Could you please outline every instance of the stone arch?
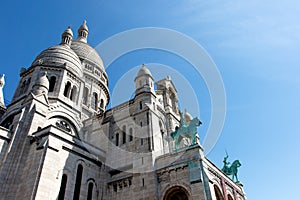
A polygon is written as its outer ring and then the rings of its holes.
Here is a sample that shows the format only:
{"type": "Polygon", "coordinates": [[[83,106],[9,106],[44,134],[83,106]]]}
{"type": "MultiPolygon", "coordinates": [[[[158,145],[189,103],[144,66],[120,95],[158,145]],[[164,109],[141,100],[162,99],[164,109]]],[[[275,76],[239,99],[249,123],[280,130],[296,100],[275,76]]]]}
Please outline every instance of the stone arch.
{"type": "Polygon", "coordinates": [[[228,193],[227,198],[229,200],[233,200],[233,197],[229,194],[228,193]]]}
{"type": "Polygon", "coordinates": [[[234,198],[233,190],[227,186],[226,191],[227,195],[227,199],[229,200],[233,200],[234,199],[233,196],[234,198]]]}
{"type": "Polygon", "coordinates": [[[98,189],[97,184],[94,178],[90,178],[88,179],[87,179],[86,183],[87,195],[86,193],[87,197],[87,200],[95,199],[92,197],[95,197],[97,194],[98,189]],[[91,189],[91,185],[92,183],[92,187],[91,189]]]}
{"type": "Polygon", "coordinates": [[[188,200],[192,199],[191,196],[190,191],[189,193],[188,189],[181,185],[173,185],[166,189],[163,195],[163,200],[188,200]]]}
{"type": "Polygon", "coordinates": [[[224,198],[221,191],[217,185],[215,183],[214,185],[213,188],[214,186],[214,191],[216,200],[224,200],[224,198]]]}
{"type": "Polygon", "coordinates": [[[79,133],[80,127],[76,123],[75,119],[73,122],[72,118],[69,117],[63,113],[50,113],[53,115],[50,115],[47,121],[47,125],[51,125],[50,124],[60,128],[61,129],[67,132],[72,135],[76,136],[77,138],[81,138],[79,137],[79,133]]]}

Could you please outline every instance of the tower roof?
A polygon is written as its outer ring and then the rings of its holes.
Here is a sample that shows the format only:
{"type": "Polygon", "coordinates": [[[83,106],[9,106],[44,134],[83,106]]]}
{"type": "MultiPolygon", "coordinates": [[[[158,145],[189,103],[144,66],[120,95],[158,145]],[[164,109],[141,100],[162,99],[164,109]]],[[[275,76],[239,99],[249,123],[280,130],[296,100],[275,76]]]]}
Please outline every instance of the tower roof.
{"type": "Polygon", "coordinates": [[[62,39],[61,44],[65,44],[69,46],[70,46],[73,38],[73,33],[71,29],[71,26],[67,26],[69,27],[64,31],[62,35],[62,39]]]}
{"type": "Polygon", "coordinates": [[[86,43],[87,43],[87,38],[89,31],[88,32],[88,27],[86,23],[86,21],[85,19],[83,23],[78,30],[78,36],[76,40],[79,41],[86,43]]]}
{"type": "Polygon", "coordinates": [[[139,71],[137,75],[137,77],[145,75],[148,75],[152,77],[152,75],[150,71],[146,66],[145,64],[142,64],[142,66],[139,71]]]}

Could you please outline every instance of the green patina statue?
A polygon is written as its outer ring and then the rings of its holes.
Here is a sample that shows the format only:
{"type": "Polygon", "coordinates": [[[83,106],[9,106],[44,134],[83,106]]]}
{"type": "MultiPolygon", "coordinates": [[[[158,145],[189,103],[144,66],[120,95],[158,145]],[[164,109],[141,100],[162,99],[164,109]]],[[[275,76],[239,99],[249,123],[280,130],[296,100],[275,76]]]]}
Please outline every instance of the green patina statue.
{"type": "Polygon", "coordinates": [[[229,176],[230,175],[232,175],[232,178],[233,182],[235,177],[236,181],[234,182],[238,183],[239,181],[237,175],[238,171],[238,167],[242,166],[240,165],[242,164],[238,161],[240,160],[235,160],[231,165],[230,167],[229,164],[230,166],[230,162],[227,161],[228,157],[228,154],[226,153],[227,154],[223,161],[224,165],[222,169],[222,170],[225,174],[229,176]]]}
{"type": "Polygon", "coordinates": [[[180,127],[175,130],[175,131],[171,133],[171,137],[174,139],[175,143],[175,150],[178,150],[179,146],[179,144],[183,139],[187,139],[187,138],[191,140],[191,144],[189,145],[193,145],[197,143],[197,137],[196,139],[197,130],[197,126],[199,126],[203,123],[196,117],[192,119],[191,120],[191,116],[187,113],[185,113],[185,118],[182,113],[180,113],[181,117],[180,122],[180,127]]]}

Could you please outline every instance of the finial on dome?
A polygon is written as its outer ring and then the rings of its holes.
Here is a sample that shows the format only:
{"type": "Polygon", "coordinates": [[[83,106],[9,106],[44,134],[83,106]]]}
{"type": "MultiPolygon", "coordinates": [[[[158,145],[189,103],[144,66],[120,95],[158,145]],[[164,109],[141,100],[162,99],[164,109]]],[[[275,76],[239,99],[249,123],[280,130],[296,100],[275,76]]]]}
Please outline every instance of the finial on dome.
{"type": "Polygon", "coordinates": [[[70,46],[73,38],[73,33],[71,29],[71,25],[69,25],[67,29],[63,32],[62,37],[62,39],[61,44],[65,44],[69,46],[70,46]]]}
{"type": "Polygon", "coordinates": [[[86,43],[87,41],[88,31],[89,33],[88,28],[86,22],[86,21],[85,19],[83,23],[78,30],[78,35],[77,40],[81,41],[86,43]]]}
{"type": "Polygon", "coordinates": [[[4,76],[5,78],[5,74],[3,74],[0,78],[0,105],[1,107],[5,107],[4,100],[3,92],[3,88],[5,83],[4,76]]]}

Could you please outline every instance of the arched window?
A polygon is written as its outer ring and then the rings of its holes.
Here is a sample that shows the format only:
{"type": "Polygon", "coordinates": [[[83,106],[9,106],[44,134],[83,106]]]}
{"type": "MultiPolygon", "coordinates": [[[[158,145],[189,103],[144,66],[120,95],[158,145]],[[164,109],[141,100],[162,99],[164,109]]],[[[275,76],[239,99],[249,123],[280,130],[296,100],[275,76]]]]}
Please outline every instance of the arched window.
{"type": "Polygon", "coordinates": [[[116,141],[115,142],[116,146],[119,146],[119,133],[116,133],[116,141]]]}
{"type": "Polygon", "coordinates": [[[73,86],[72,90],[71,91],[70,99],[75,102],[76,102],[77,96],[77,90],[76,86],[73,86]]]}
{"type": "Polygon", "coordinates": [[[49,92],[53,92],[54,90],[54,89],[56,82],[56,77],[55,76],[51,76],[50,80],[49,81],[49,92]]]}
{"type": "Polygon", "coordinates": [[[142,101],[140,101],[140,106],[139,104],[140,107],[140,111],[142,108],[142,101]]]}
{"type": "Polygon", "coordinates": [[[183,200],[192,199],[189,196],[189,195],[186,189],[180,186],[173,186],[172,188],[168,189],[164,197],[162,198],[165,200],[172,200],[179,199],[183,200]]]}
{"type": "Polygon", "coordinates": [[[11,115],[5,119],[0,125],[1,126],[5,128],[10,129],[11,127],[11,131],[12,130],[11,126],[13,122],[14,118],[14,115],[11,115]]]}
{"type": "Polygon", "coordinates": [[[163,134],[165,131],[162,121],[159,121],[159,125],[161,133],[163,134]]]}
{"type": "Polygon", "coordinates": [[[60,191],[59,190],[58,200],[64,200],[66,188],[67,182],[67,175],[65,174],[63,174],[61,182],[60,191]]]}
{"type": "Polygon", "coordinates": [[[83,167],[80,163],[77,168],[76,181],[75,183],[74,194],[73,200],[79,200],[80,196],[81,182],[82,181],[83,167]]]}
{"type": "Polygon", "coordinates": [[[215,186],[214,184],[214,190],[216,198],[216,200],[224,200],[224,199],[221,192],[216,184],[215,186]]]}
{"type": "Polygon", "coordinates": [[[71,88],[71,82],[70,84],[69,80],[65,86],[64,93],[62,94],[66,97],[69,97],[70,92],[71,88]]]}
{"type": "Polygon", "coordinates": [[[133,129],[131,127],[129,130],[129,141],[132,141],[133,139],[133,129]]]}
{"type": "Polygon", "coordinates": [[[103,108],[104,108],[104,100],[102,98],[100,101],[100,107],[103,108]]]}
{"type": "Polygon", "coordinates": [[[127,143],[126,142],[126,126],[124,125],[122,129],[123,140],[123,144],[127,143]]]}
{"type": "Polygon", "coordinates": [[[227,198],[229,200],[233,200],[232,196],[229,194],[228,193],[227,198]]]}
{"type": "Polygon", "coordinates": [[[82,101],[83,99],[83,104],[86,105],[87,105],[88,100],[89,90],[87,87],[85,87],[83,93],[83,97],[82,101]]]}
{"type": "Polygon", "coordinates": [[[26,80],[24,80],[21,85],[20,87],[19,94],[20,95],[24,94],[25,91],[24,91],[26,83],[26,80]]]}
{"type": "Polygon", "coordinates": [[[92,200],[93,193],[93,189],[94,185],[91,181],[88,185],[88,191],[87,200],[92,200]]]}
{"type": "Polygon", "coordinates": [[[30,84],[31,82],[31,78],[29,78],[26,82],[24,90],[24,92],[27,92],[30,84]]]}
{"type": "Polygon", "coordinates": [[[91,103],[92,108],[95,110],[97,110],[98,98],[98,94],[95,92],[93,92],[91,103]]]}

